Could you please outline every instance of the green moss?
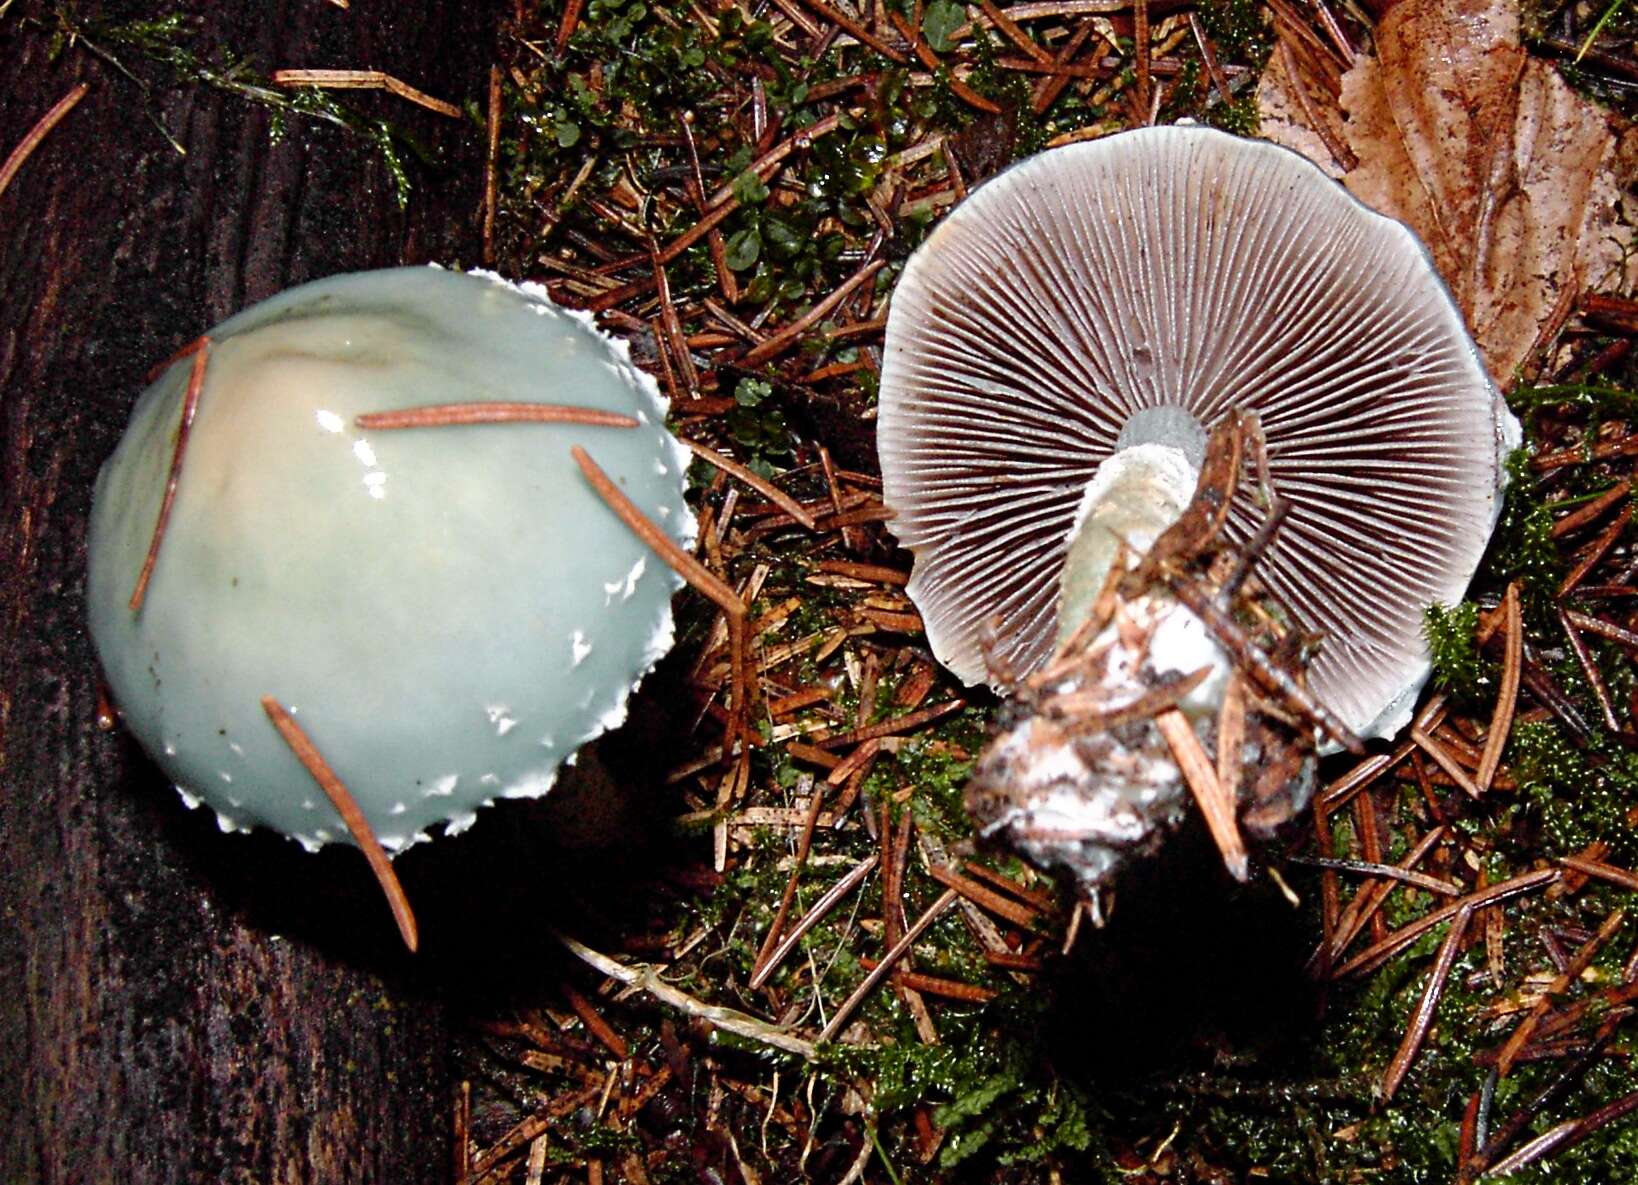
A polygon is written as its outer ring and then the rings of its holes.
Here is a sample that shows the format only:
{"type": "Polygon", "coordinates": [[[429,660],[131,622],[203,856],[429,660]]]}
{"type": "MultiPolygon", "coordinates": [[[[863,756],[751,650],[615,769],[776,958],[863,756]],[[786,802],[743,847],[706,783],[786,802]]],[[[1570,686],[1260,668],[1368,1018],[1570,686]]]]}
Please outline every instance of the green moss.
{"type": "Polygon", "coordinates": [[[1424,615],[1424,634],[1430,650],[1435,684],[1441,689],[1455,694],[1469,702],[1477,702],[1491,687],[1492,665],[1480,656],[1476,641],[1479,607],[1474,601],[1465,600],[1454,606],[1430,605],[1424,615]]]}
{"type": "Polygon", "coordinates": [[[1020,1000],[996,1005],[1003,1023],[994,1026],[993,1016],[941,1019],[941,1044],[923,1045],[908,1028],[898,1040],[867,1048],[838,1048],[832,1052],[831,1072],[843,1080],[867,1079],[873,1083],[871,1103],[881,1130],[892,1133],[907,1125],[914,1107],[932,1103],[932,1122],[945,1132],[935,1163],[938,1170],[951,1170],[981,1159],[1003,1166],[1055,1161],[1067,1154],[1108,1179],[1117,1176],[1100,1137],[1101,1115],[1084,1089],[1053,1075],[1029,1036],[1029,1004],[1020,1000]]]}
{"type": "Polygon", "coordinates": [[[1638,858],[1638,839],[1630,816],[1638,806],[1638,754],[1602,739],[1589,748],[1578,748],[1553,724],[1542,722],[1517,725],[1510,740],[1508,756],[1525,797],[1539,823],[1544,854],[1570,855],[1597,840],[1609,844],[1616,860],[1638,858]]]}
{"type": "Polygon", "coordinates": [[[1509,482],[1502,515],[1492,542],[1487,569],[1497,582],[1520,580],[1526,611],[1536,618],[1551,611],[1565,572],[1565,566],[1552,533],[1553,514],[1538,488],[1537,477],[1529,465],[1527,454],[1520,450],[1510,455],[1507,462],[1509,482]]]}
{"type": "Polygon", "coordinates": [[[143,113],[179,154],[186,151],[160,117],[159,87],[177,84],[203,85],[230,93],[272,111],[269,134],[276,141],[284,136],[290,117],[314,119],[345,129],[369,142],[377,151],[392,180],[399,207],[407,206],[411,186],[405,162],[406,153],[427,165],[436,165],[436,159],[414,136],[395,122],[366,116],[322,90],[310,88],[289,89],[275,86],[264,72],[249,59],[226,49],[207,59],[192,48],[199,18],[176,12],[126,21],[82,16],[72,5],[62,4],[55,9],[56,26],[52,38],[52,56],[74,47],[95,55],[137,86],[143,95],[143,113]],[[160,67],[164,75],[157,80],[135,68],[136,60],[160,67]]]}

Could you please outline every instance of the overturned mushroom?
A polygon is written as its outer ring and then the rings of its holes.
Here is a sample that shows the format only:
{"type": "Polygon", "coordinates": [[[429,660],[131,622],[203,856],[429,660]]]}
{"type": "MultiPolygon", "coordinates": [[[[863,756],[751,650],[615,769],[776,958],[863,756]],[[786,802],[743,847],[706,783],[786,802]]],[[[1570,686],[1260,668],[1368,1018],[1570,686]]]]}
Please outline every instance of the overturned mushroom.
{"type": "MultiPolygon", "coordinates": [[[[1429,668],[1420,625],[1428,603],[1458,600],[1471,578],[1498,513],[1504,454],[1519,437],[1425,251],[1404,225],[1370,211],[1290,151],[1194,126],[1146,129],[1046,152],[995,178],[954,211],[911,259],[893,299],[882,375],[878,443],[895,533],[916,555],[911,587],[936,655],[969,683],[987,679],[1005,689],[1035,670],[1084,623],[1124,544],[1134,562],[1177,520],[1194,495],[1209,430],[1231,411],[1256,414],[1266,441],[1266,483],[1285,504],[1285,519],[1257,558],[1256,575],[1301,632],[1325,639],[1306,676],[1314,701],[1335,711],[1340,734],[1389,735],[1404,723],[1429,668]],[[981,638],[996,623],[988,660],[981,638]]],[[[1172,646],[1161,673],[1212,668],[1181,704],[1205,718],[1221,705],[1229,665],[1210,638],[1194,649],[1172,646]]],[[[1268,513],[1244,481],[1225,510],[1222,544],[1244,549],[1268,513]]],[[[1205,637],[1197,614],[1187,612],[1166,630],[1205,637]]]]}
{"type": "Polygon", "coordinates": [[[293,289],[230,318],[163,370],[137,403],[129,429],[98,479],[91,521],[88,600],[93,639],[124,721],[189,802],[208,803],[226,830],[265,824],[313,848],[334,840],[398,851],[437,826],[458,831],[491,799],[542,795],[582,744],[622,721],[629,692],[672,642],[670,598],[682,581],[607,507],[574,458],[582,446],[670,540],[689,548],[695,525],[681,494],[688,453],[663,429],[664,404],[652,380],[630,364],[623,347],[533,289],[428,267],[338,276],[293,289]]]}

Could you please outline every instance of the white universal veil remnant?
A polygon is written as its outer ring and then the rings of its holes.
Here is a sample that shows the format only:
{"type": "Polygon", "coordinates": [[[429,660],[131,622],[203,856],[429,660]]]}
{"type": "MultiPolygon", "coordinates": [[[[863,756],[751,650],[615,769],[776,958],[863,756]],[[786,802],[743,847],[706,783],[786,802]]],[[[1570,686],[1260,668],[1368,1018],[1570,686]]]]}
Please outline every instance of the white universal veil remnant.
{"type": "MultiPolygon", "coordinates": [[[[881,385],[878,444],[892,528],[916,557],[910,588],[937,656],[967,681],[1004,683],[1037,667],[1084,618],[1114,557],[1117,537],[1141,552],[1189,505],[1209,430],[1232,409],[1256,414],[1266,437],[1270,484],[1290,510],[1256,572],[1302,627],[1325,638],[1308,678],[1311,692],[1360,735],[1390,735],[1404,723],[1429,666],[1420,628],[1426,605],[1459,599],[1471,578],[1499,511],[1504,456],[1519,431],[1489,379],[1454,304],[1412,231],[1366,208],[1294,152],[1191,125],[1140,130],[1045,152],[996,177],[948,216],[910,261],[893,299],[881,385]],[[988,670],[980,635],[999,623],[988,670]]],[[[1229,541],[1247,542],[1263,516],[1244,484],[1224,528],[1229,541]]],[[[1201,667],[1202,650],[1186,644],[1175,658],[1150,657],[1184,674],[1201,667]]],[[[1190,697],[1204,711],[1223,681],[1209,678],[1190,697]]]]}

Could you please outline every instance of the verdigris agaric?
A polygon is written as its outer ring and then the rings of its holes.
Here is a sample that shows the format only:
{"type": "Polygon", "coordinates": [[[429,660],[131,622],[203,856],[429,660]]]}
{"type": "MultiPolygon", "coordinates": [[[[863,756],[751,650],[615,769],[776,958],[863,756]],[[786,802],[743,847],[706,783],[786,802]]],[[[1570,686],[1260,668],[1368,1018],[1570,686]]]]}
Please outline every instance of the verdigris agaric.
{"type": "Polygon", "coordinates": [[[208,804],[225,830],[267,825],[313,848],[332,841],[360,843],[376,864],[437,828],[458,831],[491,799],[542,795],[581,745],[621,722],[630,691],[672,643],[671,597],[682,581],[616,515],[587,478],[596,470],[685,551],[696,528],[681,493],[689,455],[664,427],[665,402],[622,345],[532,287],[435,268],[401,268],[332,277],[292,289],[228,319],[163,369],[137,402],[126,434],[98,477],[91,524],[88,598],[91,629],[109,686],[127,726],[190,803],[208,804]]]}
{"type": "MultiPolygon", "coordinates": [[[[1017,687],[1084,626],[1121,553],[1134,566],[1195,498],[1209,434],[1232,414],[1244,417],[1246,437],[1266,440],[1266,469],[1239,484],[1221,525],[1221,539],[1244,548],[1273,509],[1253,493],[1264,485],[1288,513],[1256,560],[1256,575],[1298,630],[1324,639],[1306,674],[1309,692],[1344,725],[1332,737],[1390,735],[1403,725],[1430,666],[1421,627],[1427,605],[1462,597],[1498,516],[1505,454],[1520,437],[1427,253],[1407,227],[1368,209],[1294,152],[1197,126],[1148,128],[1051,150],[996,176],[950,214],[910,259],[892,301],[881,377],[878,444],[892,529],[916,557],[908,592],[920,608],[934,653],[966,681],[1017,687]]],[[[1175,762],[1151,735],[1114,754],[1082,762],[1083,740],[1068,735],[1054,757],[1034,742],[1028,803],[990,799],[981,825],[1060,852],[1086,883],[1101,880],[1123,851],[1143,850],[1187,801],[1175,762]],[[1089,786],[1097,787],[1096,810],[1079,806],[1089,786]]],[[[1130,612],[1141,647],[1107,636],[1101,660],[1135,691],[1190,682],[1175,706],[1210,733],[1233,667],[1213,631],[1166,592],[1130,612]]],[[[1104,719],[1124,701],[1088,687],[1104,719]]]]}

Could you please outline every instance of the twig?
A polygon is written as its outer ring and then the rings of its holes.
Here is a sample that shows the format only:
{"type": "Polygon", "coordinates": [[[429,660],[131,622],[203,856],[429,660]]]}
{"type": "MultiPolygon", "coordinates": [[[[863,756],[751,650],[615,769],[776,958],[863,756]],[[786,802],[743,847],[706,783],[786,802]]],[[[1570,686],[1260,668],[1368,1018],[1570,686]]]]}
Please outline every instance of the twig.
{"type": "Polygon", "coordinates": [[[712,449],[695,441],[684,439],[683,444],[698,457],[715,467],[731,475],[758,492],[810,531],[817,530],[817,523],[812,514],[793,498],[753,471],[712,449]]]}
{"type": "Polygon", "coordinates": [[[296,69],[283,69],[272,72],[271,80],[276,85],[286,87],[310,86],[320,89],[380,89],[442,115],[458,119],[462,117],[462,110],[454,105],[426,94],[393,76],[376,70],[296,69]]]}
{"type": "Polygon", "coordinates": [[[770,953],[750,982],[751,989],[761,988],[804,935],[876,867],[880,859],[879,854],[872,853],[828,890],[798,921],[770,953]]]}
{"type": "Polygon", "coordinates": [[[1168,580],[1168,586],[1179,601],[1202,621],[1220,644],[1243,666],[1245,671],[1268,692],[1280,696],[1293,708],[1305,715],[1334,740],[1351,753],[1364,756],[1364,744],[1327,706],[1314,698],[1286,671],[1276,665],[1255,646],[1251,645],[1235,620],[1192,580],[1176,577],[1168,580]]]}
{"type": "Polygon", "coordinates": [[[954,889],[947,889],[908,930],[902,939],[889,950],[855,990],[838,1008],[817,1039],[820,1046],[835,1039],[858,1006],[891,971],[921,936],[959,896],[954,889]]]}
{"type": "Polygon", "coordinates": [[[734,1009],[705,1003],[660,980],[657,969],[648,965],[629,965],[609,957],[555,929],[550,932],[573,954],[605,975],[643,991],[661,1002],[723,1030],[810,1060],[816,1060],[818,1051],[815,1044],[793,1034],[787,1029],[734,1009]]]}

